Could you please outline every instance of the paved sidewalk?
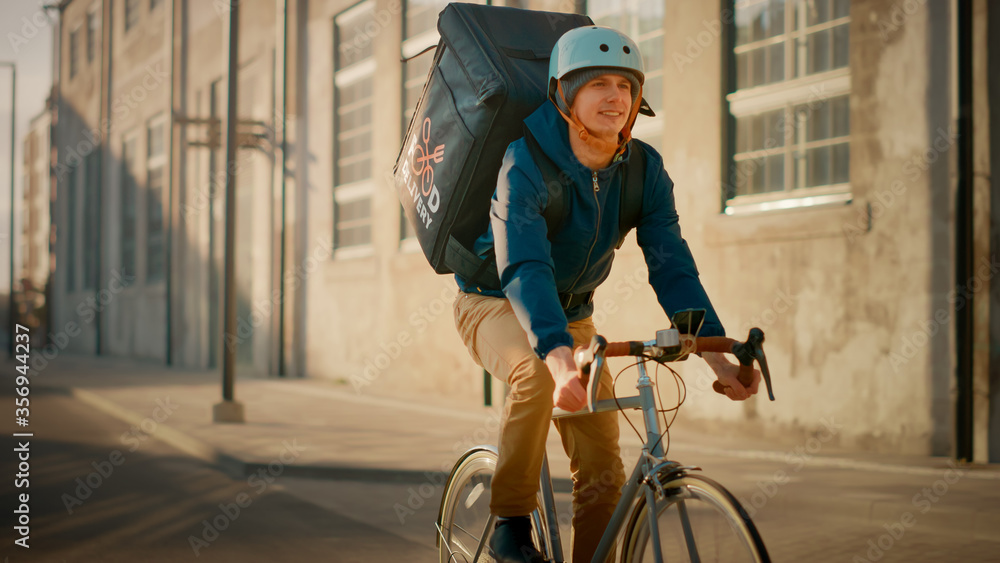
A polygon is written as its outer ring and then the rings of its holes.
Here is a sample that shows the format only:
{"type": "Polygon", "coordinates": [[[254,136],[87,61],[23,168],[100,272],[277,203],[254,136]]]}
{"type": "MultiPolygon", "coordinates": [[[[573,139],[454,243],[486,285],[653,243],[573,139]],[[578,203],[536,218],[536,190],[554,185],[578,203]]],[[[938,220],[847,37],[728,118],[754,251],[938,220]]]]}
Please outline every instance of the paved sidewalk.
{"type": "MultiPolygon", "coordinates": [[[[221,399],[219,371],[188,371],[134,361],[63,355],[32,377],[32,385],[66,388],[79,400],[128,422],[135,430],[121,441],[160,439],[189,454],[216,464],[238,477],[270,467],[282,475],[340,480],[406,483],[437,483],[469,445],[496,442],[498,410],[491,408],[449,404],[437,396],[411,400],[355,393],[352,387],[321,380],[237,377],[236,398],[245,405],[247,421],[243,424],[213,424],[211,407],[221,399]]],[[[786,445],[727,443],[726,439],[689,430],[677,423],[670,447],[671,458],[702,467],[707,475],[725,484],[749,509],[763,517],[807,515],[820,521],[833,518],[872,524],[873,539],[910,515],[933,533],[954,533],[973,540],[1000,542],[1000,465],[955,467],[947,459],[836,452],[826,448],[809,455],[786,445]]],[[[567,489],[568,463],[554,430],[549,438],[549,454],[558,489],[567,489]]],[[[621,431],[623,455],[627,468],[634,462],[639,442],[624,420],[621,431]]]]}

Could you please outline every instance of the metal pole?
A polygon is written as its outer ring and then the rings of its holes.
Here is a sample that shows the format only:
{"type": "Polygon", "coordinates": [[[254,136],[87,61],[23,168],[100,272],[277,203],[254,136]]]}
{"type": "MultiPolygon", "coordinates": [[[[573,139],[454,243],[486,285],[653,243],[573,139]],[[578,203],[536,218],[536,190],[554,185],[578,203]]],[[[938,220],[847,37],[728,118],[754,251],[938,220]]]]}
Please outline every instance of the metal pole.
{"type": "Polygon", "coordinates": [[[239,9],[240,0],[230,0],[229,23],[227,90],[226,177],[225,195],[226,199],[224,282],[223,390],[223,401],[215,405],[214,418],[217,422],[244,422],[242,405],[233,400],[235,361],[236,300],[235,283],[235,194],[237,138],[237,92],[239,9]]]}
{"type": "MultiPolygon", "coordinates": [[[[972,82],[973,78],[972,9],[970,2],[958,2],[957,11],[957,93],[959,109],[957,139],[957,162],[958,174],[956,196],[956,252],[955,267],[956,287],[963,288],[968,295],[968,286],[973,278],[974,262],[973,250],[974,242],[973,224],[974,214],[973,170],[972,82]]],[[[957,460],[972,462],[974,458],[974,390],[973,366],[974,314],[974,296],[970,296],[967,303],[956,304],[956,337],[955,456],[957,460]]]]}
{"type": "Polygon", "coordinates": [[[287,101],[288,59],[288,0],[283,0],[279,3],[280,35],[276,43],[281,49],[281,74],[280,81],[281,101],[280,146],[281,156],[279,164],[280,170],[281,216],[280,248],[278,268],[279,272],[279,287],[280,299],[279,303],[278,342],[278,376],[286,376],[285,357],[285,304],[286,298],[285,277],[287,204],[286,195],[287,145],[286,134],[288,105],[287,101]]]}

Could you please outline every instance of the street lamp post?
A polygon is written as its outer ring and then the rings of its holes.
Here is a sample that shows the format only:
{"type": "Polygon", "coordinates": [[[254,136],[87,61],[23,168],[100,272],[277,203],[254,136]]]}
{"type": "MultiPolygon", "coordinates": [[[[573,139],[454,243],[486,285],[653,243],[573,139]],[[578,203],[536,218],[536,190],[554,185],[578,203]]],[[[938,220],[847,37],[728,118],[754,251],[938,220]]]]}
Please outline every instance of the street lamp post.
{"type": "Polygon", "coordinates": [[[11,205],[10,218],[10,279],[9,302],[9,356],[13,360],[15,347],[15,301],[14,297],[15,283],[15,185],[16,99],[16,63],[9,61],[0,61],[0,66],[11,68],[11,99],[10,174],[11,205]]]}

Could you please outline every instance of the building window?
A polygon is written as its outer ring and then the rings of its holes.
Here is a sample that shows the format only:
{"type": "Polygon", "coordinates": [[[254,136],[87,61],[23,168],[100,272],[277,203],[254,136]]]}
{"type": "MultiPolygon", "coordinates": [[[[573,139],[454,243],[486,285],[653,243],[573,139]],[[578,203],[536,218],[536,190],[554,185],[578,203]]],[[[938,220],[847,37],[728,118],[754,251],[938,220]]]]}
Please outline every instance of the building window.
{"type": "Polygon", "coordinates": [[[121,264],[122,274],[126,276],[134,276],[136,272],[136,214],[137,184],[135,168],[136,152],[136,139],[133,135],[123,139],[120,187],[121,211],[121,264]]]}
{"type": "MultiPolygon", "coordinates": [[[[437,20],[440,13],[448,4],[449,0],[404,0],[403,6],[404,14],[401,56],[405,61],[402,66],[403,79],[401,136],[405,134],[414,113],[435,56],[433,51],[417,55],[438,43],[440,38],[437,28],[437,20]]],[[[400,217],[401,225],[400,234],[401,240],[415,240],[415,232],[400,207],[400,217]]],[[[470,0],[471,3],[482,4],[489,3],[482,0],[470,0]]]]}
{"type": "Polygon", "coordinates": [[[616,2],[588,2],[588,13],[597,25],[607,26],[624,32],[638,44],[643,57],[645,76],[643,87],[643,97],[659,115],[652,118],[639,115],[632,132],[634,136],[661,151],[663,131],[665,126],[661,111],[663,100],[664,49],[663,40],[664,32],[663,25],[665,14],[665,0],[623,0],[616,2]]]}
{"type": "Polygon", "coordinates": [[[79,239],[77,231],[78,225],[77,221],[78,203],[78,185],[80,176],[79,165],[71,167],[67,177],[66,196],[67,218],[66,226],[67,230],[66,269],[66,292],[74,292],[77,288],[76,277],[77,279],[76,264],[79,253],[79,239]]]}
{"type": "Polygon", "coordinates": [[[334,244],[336,248],[369,245],[371,241],[371,200],[373,189],[371,168],[372,140],[372,94],[375,66],[373,55],[373,38],[365,34],[366,25],[374,20],[374,2],[365,2],[337,16],[334,21],[336,44],[334,84],[335,88],[334,167],[334,244]]]}
{"type": "Polygon", "coordinates": [[[96,9],[89,12],[87,16],[87,38],[86,51],[88,64],[94,61],[100,40],[100,31],[101,27],[100,12],[96,9]]]}
{"type": "MultiPolygon", "coordinates": [[[[96,147],[86,158],[86,179],[83,193],[85,198],[83,203],[84,213],[84,230],[82,238],[84,249],[97,249],[100,239],[99,205],[101,196],[98,180],[98,168],[101,156],[100,147],[96,147]]],[[[87,251],[83,255],[83,289],[94,289],[99,285],[98,275],[98,252],[87,251]]]]}
{"type": "Polygon", "coordinates": [[[849,71],[849,0],[736,0],[735,5],[735,44],[731,60],[735,70],[735,84],[732,92],[727,96],[734,130],[732,160],[723,194],[728,214],[849,201],[850,80],[849,71]]]}
{"type": "Polygon", "coordinates": [[[72,30],[69,35],[69,77],[72,79],[78,73],[79,65],[79,45],[80,28],[79,26],[72,30]]]}
{"type": "Polygon", "coordinates": [[[146,270],[147,282],[163,279],[165,269],[165,245],[163,199],[166,157],[165,150],[165,118],[157,117],[150,121],[147,130],[147,162],[146,191],[147,198],[146,235],[146,270]]]}
{"type": "MultiPolygon", "coordinates": [[[[663,26],[665,11],[664,0],[623,0],[616,2],[589,2],[588,13],[597,25],[606,26],[619,30],[633,39],[638,45],[643,56],[644,72],[643,96],[656,111],[662,107],[663,91],[664,31],[663,26]]],[[[637,123],[637,128],[651,120],[640,119],[637,123]]]]}
{"type": "Polygon", "coordinates": [[[124,30],[127,32],[138,24],[139,16],[140,0],[124,0],[124,30]]]}

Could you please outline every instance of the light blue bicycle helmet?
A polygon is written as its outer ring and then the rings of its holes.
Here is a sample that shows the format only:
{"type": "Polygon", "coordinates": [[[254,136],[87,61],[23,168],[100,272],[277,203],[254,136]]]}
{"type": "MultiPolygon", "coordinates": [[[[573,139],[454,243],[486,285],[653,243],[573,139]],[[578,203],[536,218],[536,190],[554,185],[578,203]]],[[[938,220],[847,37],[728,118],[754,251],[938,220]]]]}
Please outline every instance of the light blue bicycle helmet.
{"type": "MultiPolygon", "coordinates": [[[[548,77],[548,96],[557,106],[556,97],[558,82],[574,71],[595,67],[620,69],[628,71],[636,76],[641,86],[644,82],[644,65],[640,51],[636,43],[626,35],[614,29],[600,26],[584,26],[567,31],[559,38],[554,46],[550,57],[548,77]]],[[[655,114],[644,99],[640,99],[637,110],[644,115],[651,116],[655,114]]]]}

